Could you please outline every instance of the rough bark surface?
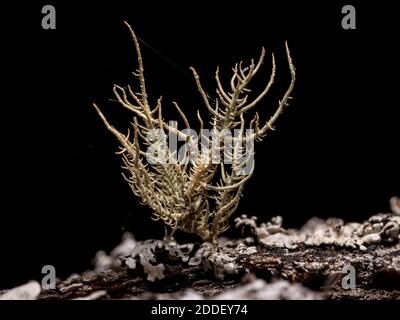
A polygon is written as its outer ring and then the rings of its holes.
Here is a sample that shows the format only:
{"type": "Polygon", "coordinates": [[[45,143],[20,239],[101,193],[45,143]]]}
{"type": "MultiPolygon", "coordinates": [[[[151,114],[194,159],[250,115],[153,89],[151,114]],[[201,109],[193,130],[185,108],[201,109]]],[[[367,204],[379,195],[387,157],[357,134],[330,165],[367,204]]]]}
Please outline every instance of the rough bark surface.
{"type": "MultiPolygon", "coordinates": [[[[240,264],[258,277],[269,281],[280,278],[295,282],[299,282],[308,287],[323,294],[324,299],[400,299],[400,244],[392,247],[376,246],[370,247],[367,251],[339,249],[332,247],[317,247],[311,248],[301,247],[290,251],[286,249],[273,247],[263,249],[258,253],[240,259],[240,264]],[[352,264],[357,271],[356,289],[342,289],[342,266],[352,264]]],[[[242,285],[241,276],[232,276],[222,281],[215,280],[213,273],[205,272],[202,267],[168,269],[169,277],[155,283],[148,282],[141,277],[132,277],[129,270],[110,270],[97,274],[76,277],[70,280],[58,283],[57,289],[44,291],[40,294],[39,299],[70,299],[89,296],[95,292],[102,292],[101,299],[114,299],[134,297],[143,299],[164,298],[177,298],[189,288],[207,297],[215,296],[229,289],[242,285]]]]}
{"type": "Polygon", "coordinates": [[[361,223],[346,223],[340,219],[321,220],[313,218],[298,230],[282,228],[282,217],[274,217],[269,222],[258,225],[256,217],[241,216],[235,220],[236,239],[220,239],[219,246],[215,247],[210,243],[191,243],[179,244],[172,239],[136,241],[131,234],[126,234],[121,243],[109,255],[100,250],[94,260],[94,269],[81,275],[73,275],[66,280],[57,282],[55,290],[41,290],[39,283],[33,282],[11,290],[0,292],[0,299],[184,299],[386,299],[400,299],[400,198],[391,198],[392,213],[378,214],[361,223]],[[349,266],[354,272],[353,282],[349,281],[349,266]],[[355,284],[350,289],[345,284],[355,284]]]}

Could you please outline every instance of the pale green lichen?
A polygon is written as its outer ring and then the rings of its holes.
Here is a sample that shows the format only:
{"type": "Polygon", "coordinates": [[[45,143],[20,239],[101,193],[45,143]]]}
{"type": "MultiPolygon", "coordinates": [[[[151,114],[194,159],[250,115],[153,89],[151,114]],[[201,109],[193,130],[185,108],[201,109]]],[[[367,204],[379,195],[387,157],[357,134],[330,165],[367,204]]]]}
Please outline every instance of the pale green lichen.
{"type": "MultiPolygon", "coordinates": [[[[216,244],[218,235],[228,228],[228,218],[236,211],[246,181],[252,176],[254,166],[245,174],[236,174],[248,164],[238,157],[237,153],[242,152],[247,141],[261,140],[273,126],[279,116],[287,105],[295,82],[295,70],[286,44],[286,50],[291,78],[289,86],[269,120],[261,125],[257,112],[249,123],[243,116],[264,98],[274,82],[275,72],[275,60],[272,54],[272,70],[270,78],[262,92],[250,99],[250,82],[263,64],[265,53],[264,48],[256,64],[253,59],[247,68],[240,62],[234,66],[229,89],[223,88],[217,68],[216,76],[217,96],[213,101],[203,88],[196,70],[191,68],[196,84],[209,115],[210,121],[204,122],[198,112],[200,130],[204,129],[204,124],[210,123],[212,131],[217,133],[218,148],[223,148],[227,131],[239,130],[239,135],[231,137],[229,141],[233,146],[233,152],[223,154],[231,161],[223,161],[216,165],[212,160],[213,156],[210,151],[203,152],[194,160],[183,164],[172,161],[176,151],[165,148],[163,137],[173,133],[190,145],[198,145],[203,135],[194,137],[163,120],[161,96],[153,107],[149,101],[145,83],[143,63],[138,39],[129,24],[125,23],[129,29],[134,42],[138,59],[138,69],[135,74],[139,82],[139,87],[137,91],[130,86],[122,87],[115,85],[113,91],[118,102],[133,113],[133,139],[114,128],[95,104],[95,108],[108,129],[113,133],[120,143],[122,157],[127,175],[125,177],[135,195],[139,197],[142,203],[147,205],[153,210],[154,218],[163,220],[171,229],[170,238],[177,229],[197,234],[204,240],[216,244]],[[168,163],[149,164],[146,160],[146,150],[150,145],[158,150],[157,156],[162,154],[168,163]],[[250,135],[244,135],[244,131],[249,128],[253,130],[250,135]]],[[[172,102],[187,129],[191,128],[188,119],[176,102],[172,102]]]]}

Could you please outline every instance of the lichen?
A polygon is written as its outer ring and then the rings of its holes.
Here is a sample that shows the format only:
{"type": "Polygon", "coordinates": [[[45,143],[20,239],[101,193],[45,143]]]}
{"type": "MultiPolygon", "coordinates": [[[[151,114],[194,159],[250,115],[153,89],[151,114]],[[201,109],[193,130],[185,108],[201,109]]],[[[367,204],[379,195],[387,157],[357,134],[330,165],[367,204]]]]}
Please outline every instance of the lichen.
{"type": "MultiPolygon", "coordinates": [[[[332,218],[325,220],[312,218],[299,229],[284,229],[282,217],[278,216],[258,225],[257,217],[249,217],[243,215],[235,219],[235,228],[240,234],[239,239],[220,238],[218,248],[212,242],[178,244],[173,238],[167,238],[160,240],[135,241],[131,234],[125,234],[122,243],[113,250],[109,255],[101,251],[95,256],[95,272],[99,273],[109,268],[116,269],[125,267],[140,272],[150,283],[166,278],[170,269],[179,266],[183,268],[200,267],[205,271],[212,272],[215,278],[219,280],[225,280],[227,276],[245,274],[247,271],[240,262],[241,258],[261,252],[259,247],[278,247],[293,250],[302,246],[315,247],[326,245],[355,250],[365,251],[368,247],[381,244],[390,245],[398,243],[400,234],[400,216],[395,213],[382,213],[372,216],[366,221],[359,223],[353,222],[345,223],[342,219],[332,218]]],[[[307,266],[316,270],[327,266],[315,264],[307,266]]],[[[391,203],[393,209],[393,197],[391,203]]]]}
{"type": "Polygon", "coordinates": [[[0,300],[36,300],[39,295],[41,291],[41,287],[39,283],[36,281],[31,281],[25,284],[6,291],[6,292],[0,294],[0,300]]]}
{"type": "Polygon", "coordinates": [[[271,219],[271,221],[257,225],[255,217],[248,218],[245,214],[235,220],[236,226],[242,233],[253,236],[259,245],[267,247],[272,246],[283,247],[289,249],[294,249],[303,244],[309,246],[331,245],[351,249],[355,249],[366,250],[368,246],[376,244],[395,243],[399,241],[400,227],[400,216],[388,213],[375,215],[362,223],[344,223],[342,219],[331,218],[325,221],[317,218],[312,218],[299,230],[290,229],[288,230],[282,228],[282,218],[278,216],[271,219]]]}

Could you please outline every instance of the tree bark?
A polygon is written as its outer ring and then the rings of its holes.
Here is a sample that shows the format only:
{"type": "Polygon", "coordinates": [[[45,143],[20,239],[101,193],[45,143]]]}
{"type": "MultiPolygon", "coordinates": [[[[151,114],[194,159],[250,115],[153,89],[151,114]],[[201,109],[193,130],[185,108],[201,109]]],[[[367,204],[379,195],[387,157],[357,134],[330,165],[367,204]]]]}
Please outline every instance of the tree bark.
{"type": "MultiPolygon", "coordinates": [[[[313,290],[321,293],[324,298],[329,299],[400,299],[400,244],[390,246],[378,245],[369,247],[367,251],[357,250],[350,250],[328,246],[311,247],[301,246],[292,250],[276,247],[258,248],[258,253],[238,258],[238,264],[252,274],[269,282],[275,279],[286,279],[292,282],[300,283],[313,290]],[[356,288],[344,289],[342,285],[342,279],[348,273],[342,273],[342,268],[347,265],[354,266],[356,277],[356,288]]],[[[56,290],[46,290],[41,292],[39,299],[72,299],[89,296],[95,292],[103,291],[98,298],[108,299],[135,298],[139,299],[166,298],[178,298],[189,288],[206,297],[212,297],[233,288],[243,285],[242,274],[228,276],[222,281],[216,280],[212,273],[200,266],[188,267],[181,265],[167,266],[166,278],[153,283],[147,281],[140,276],[135,275],[129,270],[108,270],[99,274],[79,276],[66,281],[58,282],[56,290]]]]}

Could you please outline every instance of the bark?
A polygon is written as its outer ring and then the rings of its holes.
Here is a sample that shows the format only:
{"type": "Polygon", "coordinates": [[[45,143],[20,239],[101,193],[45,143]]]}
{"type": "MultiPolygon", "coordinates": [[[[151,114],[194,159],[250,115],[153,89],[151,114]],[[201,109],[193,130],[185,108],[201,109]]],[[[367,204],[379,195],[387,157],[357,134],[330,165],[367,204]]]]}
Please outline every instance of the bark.
{"type": "MultiPolygon", "coordinates": [[[[400,245],[388,246],[383,245],[371,246],[366,251],[337,248],[333,246],[308,247],[302,246],[292,250],[276,247],[259,248],[259,252],[239,258],[238,264],[256,276],[269,282],[274,279],[286,279],[292,282],[298,282],[309,288],[322,293],[323,297],[329,299],[400,299],[400,245]],[[342,288],[342,278],[347,274],[342,274],[343,265],[353,265],[356,271],[356,289],[346,289],[342,288]]],[[[212,297],[233,288],[243,285],[243,274],[227,276],[223,281],[216,280],[212,272],[204,270],[201,266],[187,267],[177,265],[166,269],[167,277],[154,283],[146,281],[141,276],[133,275],[130,270],[108,270],[102,273],[76,277],[70,280],[58,283],[56,290],[45,290],[40,294],[39,299],[72,299],[87,296],[95,292],[102,291],[101,298],[105,299],[136,298],[140,299],[161,298],[178,298],[189,288],[206,297],[212,297]]]]}
{"type": "Polygon", "coordinates": [[[6,294],[18,296],[30,296],[41,299],[177,299],[181,298],[200,299],[208,298],[235,299],[400,299],[400,198],[394,197],[390,200],[392,213],[379,213],[360,223],[346,223],[341,219],[332,218],[327,220],[312,218],[300,229],[284,229],[282,217],[273,217],[269,222],[258,224],[256,217],[241,216],[235,219],[234,239],[220,239],[218,249],[210,243],[192,243],[178,244],[173,239],[136,241],[131,234],[124,235],[122,242],[108,255],[100,250],[94,260],[95,267],[93,271],[58,282],[55,290],[42,290],[38,296],[38,283],[31,283],[6,294]]]}

